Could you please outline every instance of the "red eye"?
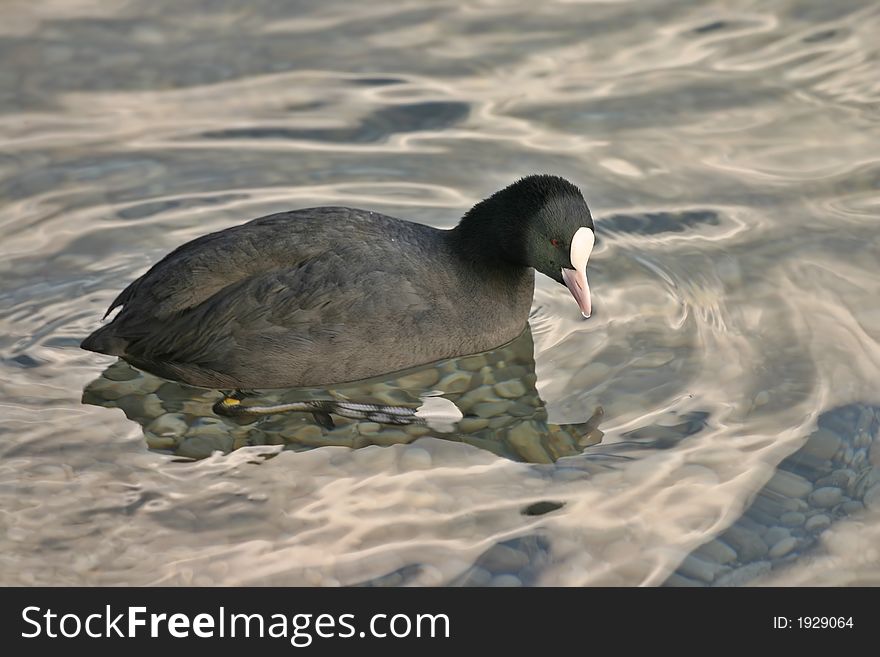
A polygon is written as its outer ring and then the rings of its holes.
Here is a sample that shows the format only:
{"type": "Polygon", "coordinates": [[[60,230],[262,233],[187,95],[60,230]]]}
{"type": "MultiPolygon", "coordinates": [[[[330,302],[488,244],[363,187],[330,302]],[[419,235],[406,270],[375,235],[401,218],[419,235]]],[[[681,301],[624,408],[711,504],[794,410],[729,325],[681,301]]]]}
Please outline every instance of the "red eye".
{"type": "Polygon", "coordinates": [[[559,247],[560,243],[558,239],[554,238],[553,237],[550,241],[551,245],[554,247],[559,247]]]}

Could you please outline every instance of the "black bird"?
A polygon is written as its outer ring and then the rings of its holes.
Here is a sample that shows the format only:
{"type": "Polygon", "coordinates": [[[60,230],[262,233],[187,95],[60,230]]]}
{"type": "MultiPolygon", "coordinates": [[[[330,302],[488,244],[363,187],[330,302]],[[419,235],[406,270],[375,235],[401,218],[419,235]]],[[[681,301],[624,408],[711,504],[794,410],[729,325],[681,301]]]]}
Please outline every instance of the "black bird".
{"type": "Polygon", "coordinates": [[[192,385],[216,389],[273,388],[328,385],[367,378],[438,360],[491,349],[515,338],[526,326],[533,295],[534,269],[569,287],[585,318],[592,312],[585,268],[595,241],[592,217],[579,189],[561,177],[534,174],[520,180],[472,207],[455,228],[446,231],[364,210],[341,207],[320,207],[273,214],[195,239],[174,250],[126,288],[113,302],[105,315],[121,306],[118,316],[83,340],[82,348],[120,357],[142,370],[192,385]]]}

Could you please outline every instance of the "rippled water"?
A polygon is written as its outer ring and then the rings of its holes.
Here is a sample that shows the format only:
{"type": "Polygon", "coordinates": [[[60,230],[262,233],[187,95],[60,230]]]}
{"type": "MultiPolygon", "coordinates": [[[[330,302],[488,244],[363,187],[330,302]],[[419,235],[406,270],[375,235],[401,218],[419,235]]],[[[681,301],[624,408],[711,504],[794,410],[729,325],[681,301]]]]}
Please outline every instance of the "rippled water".
{"type": "Polygon", "coordinates": [[[58,0],[7,6],[0,30],[0,410],[0,583],[13,584],[880,584],[880,304],[880,113],[880,8],[873,2],[415,2],[198,3],[58,0]],[[335,416],[331,430],[304,413],[258,419],[218,418],[210,409],[221,395],[167,383],[77,347],[121,288],[182,241],[271,212],[324,204],[363,207],[443,227],[450,227],[472,203],[532,171],[562,174],[581,186],[597,220],[598,243],[590,264],[595,316],[582,322],[563,286],[539,280],[528,336],[502,350],[346,390],[300,392],[301,398],[402,404],[413,411],[429,399],[456,402],[466,418],[395,425],[335,416]]]}

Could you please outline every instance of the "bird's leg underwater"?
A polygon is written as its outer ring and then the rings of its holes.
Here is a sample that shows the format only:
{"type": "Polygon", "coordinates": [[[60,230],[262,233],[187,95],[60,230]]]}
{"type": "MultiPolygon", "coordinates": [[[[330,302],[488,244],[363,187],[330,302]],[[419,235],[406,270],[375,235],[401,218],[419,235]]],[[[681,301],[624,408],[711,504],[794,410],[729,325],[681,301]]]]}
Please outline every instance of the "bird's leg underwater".
{"type": "Polygon", "coordinates": [[[284,402],[276,404],[242,403],[246,398],[254,394],[239,390],[229,393],[225,393],[223,398],[214,404],[213,411],[218,415],[230,417],[241,417],[271,415],[290,412],[300,412],[311,413],[317,423],[328,430],[336,427],[330,413],[351,419],[394,425],[424,424],[425,420],[416,415],[417,408],[413,407],[387,405],[330,400],[319,400],[295,402],[284,402]]]}
{"type": "Polygon", "coordinates": [[[311,412],[316,423],[328,430],[335,428],[335,423],[327,411],[313,410],[304,403],[290,403],[274,405],[254,405],[242,404],[242,401],[248,397],[257,396],[254,392],[238,390],[228,393],[224,393],[224,397],[213,406],[213,410],[216,414],[229,417],[246,418],[253,416],[266,416],[286,412],[311,412]]]}

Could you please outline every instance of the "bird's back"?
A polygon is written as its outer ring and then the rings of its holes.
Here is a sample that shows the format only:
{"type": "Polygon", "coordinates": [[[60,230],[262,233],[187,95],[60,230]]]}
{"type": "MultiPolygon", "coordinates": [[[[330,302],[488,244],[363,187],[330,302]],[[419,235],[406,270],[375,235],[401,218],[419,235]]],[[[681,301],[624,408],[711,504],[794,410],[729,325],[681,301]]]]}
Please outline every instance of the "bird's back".
{"type": "Polygon", "coordinates": [[[117,296],[110,309],[123,307],[115,319],[85,339],[82,347],[122,357],[145,370],[200,386],[219,388],[268,388],[326,384],[359,379],[448,357],[488,349],[516,336],[524,328],[532,293],[532,275],[480,272],[458,258],[446,238],[448,232],[363,210],[329,206],[275,214],[193,240],[170,253],[117,296]]]}

